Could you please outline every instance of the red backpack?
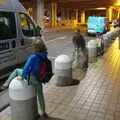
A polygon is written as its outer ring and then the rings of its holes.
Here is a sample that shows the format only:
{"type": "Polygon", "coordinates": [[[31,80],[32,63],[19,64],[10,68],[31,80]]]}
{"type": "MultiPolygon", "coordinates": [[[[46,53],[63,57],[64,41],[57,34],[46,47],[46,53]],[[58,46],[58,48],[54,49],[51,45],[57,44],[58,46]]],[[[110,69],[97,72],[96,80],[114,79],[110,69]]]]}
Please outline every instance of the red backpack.
{"type": "Polygon", "coordinates": [[[52,77],[53,76],[52,67],[52,63],[47,57],[44,59],[36,54],[36,55],[41,61],[39,65],[38,74],[37,73],[37,78],[40,82],[45,83],[49,82],[49,81],[52,77]]]}

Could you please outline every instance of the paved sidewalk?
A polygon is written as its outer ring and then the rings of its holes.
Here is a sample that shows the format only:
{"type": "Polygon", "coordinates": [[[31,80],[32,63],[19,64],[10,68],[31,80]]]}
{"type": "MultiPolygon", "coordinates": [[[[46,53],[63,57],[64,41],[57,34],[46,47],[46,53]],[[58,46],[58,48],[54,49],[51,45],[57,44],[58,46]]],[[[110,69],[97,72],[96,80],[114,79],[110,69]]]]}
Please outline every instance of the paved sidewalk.
{"type": "MultiPolygon", "coordinates": [[[[47,120],[120,120],[120,50],[118,49],[117,42],[115,42],[108,50],[104,55],[103,57],[98,58],[97,62],[89,64],[89,69],[85,72],[79,69],[77,69],[73,70],[73,78],[79,80],[80,82],[78,85],[62,87],[57,87],[55,84],[55,79],[53,78],[50,83],[44,86],[44,88],[46,103],[47,111],[50,117],[52,117],[47,120]]],[[[11,112],[10,107],[4,111],[0,113],[0,120],[11,120],[11,112]]]]}

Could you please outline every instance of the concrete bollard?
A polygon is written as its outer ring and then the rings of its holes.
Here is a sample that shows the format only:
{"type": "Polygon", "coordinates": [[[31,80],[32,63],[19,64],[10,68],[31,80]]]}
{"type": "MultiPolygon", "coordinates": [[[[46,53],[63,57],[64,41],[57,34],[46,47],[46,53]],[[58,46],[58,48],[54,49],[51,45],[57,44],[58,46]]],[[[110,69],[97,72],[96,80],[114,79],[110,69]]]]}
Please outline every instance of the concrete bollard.
{"type": "Polygon", "coordinates": [[[120,27],[116,27],[116,28],[110,31],[103,35],[104,45],[104,50],[106,51],[108,47],[112,44],[117,37],[118,35],[119,37],[120,31],[120,27]]]}
{"type": "Polygon", "coordinates": [[[73,81],[72,78],[72,60],[68,57],[70,56],[65,55],[62,55],[58,56],[55,60],[55,75],[56,81],[57,79],[56,85],[59,86],[71,85],[73,81]]]}
{"type": "Polygon", "coordinates": [[[104,49],[105,52],[108,48],[110,44],[109,39],[108,37],[103,37],[104,49]]]}
{"type": "Polygon", "coordinates": [[[88,49],[88,60],[89,62],[93,62],[97,61],[97,49],[98,45],[96,40],[90,40],[88,43],[87,47],[88,49]]]}
{"type": "Polygon", "coordinates": [[[28,83],[23,80],[22,79],[21,77],[17,77],[13,79],[9,86],[9,92],[10,102],[12,114],[12,120],[35,120],[38,118],[35,116],[37,113],[37,99],[35,90],[32,86],[27,84],[28,83]]]}
{"type": "Polygon", "coordinates": [[[115,33],[112,29],[112,31],[110,31],[103,35],[104,49],[106,51],[112,43],[113,41],[114,39],[115,41],[116,35],[115,37],[115,33]]]}

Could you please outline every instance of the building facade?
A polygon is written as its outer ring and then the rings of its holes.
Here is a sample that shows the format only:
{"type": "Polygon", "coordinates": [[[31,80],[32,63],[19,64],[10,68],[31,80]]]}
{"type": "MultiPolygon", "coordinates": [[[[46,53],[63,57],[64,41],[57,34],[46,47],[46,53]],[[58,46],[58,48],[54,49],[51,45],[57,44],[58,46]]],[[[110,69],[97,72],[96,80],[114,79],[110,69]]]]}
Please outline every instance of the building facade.
{"type": "Polygon", "coordinates": [[[84,7],[82,6],[82,2],[80,2],[81,0],[76,0],[77,1],[71,0],[68,1],[70,2],[66,2],[69,0],[20,0],[21,4],[22,3],[29,13],[35,20],[40,26],[53,27],[66,25],[67,26],[75,26],[83,24],[86,24],[89,16],[101,16],[108,17],[108,18],[110,22],[114,19],[115,19],[119,18],[120,14],[119,9],[118,11],[117,7],[108,5],[104,6],[98,6],[97,4],[97,7],[90,5],[92,6],[88,6],[88,4],[86,4],[86,7],[83,3],[84,7]],[[78,3],[78,1],[79,1],[79,6],[74,2],[78,3]],[[72,2],[73,6],[71,4],[72,2]]]}

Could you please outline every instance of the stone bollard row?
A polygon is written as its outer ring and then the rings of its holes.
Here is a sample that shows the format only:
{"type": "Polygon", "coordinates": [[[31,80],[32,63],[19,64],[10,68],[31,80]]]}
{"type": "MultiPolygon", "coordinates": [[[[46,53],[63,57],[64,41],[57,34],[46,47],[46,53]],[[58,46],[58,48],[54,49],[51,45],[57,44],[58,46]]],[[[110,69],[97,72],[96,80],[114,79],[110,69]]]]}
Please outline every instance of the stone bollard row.
{"type": "Polygon", "coordinates": [[[104,47],[105,52],[108,48],[114,41],[118,36],[119,38],[120,31],[120,27],[116,27],[116,28],[110,31],[103,35],[104,47]]]}

